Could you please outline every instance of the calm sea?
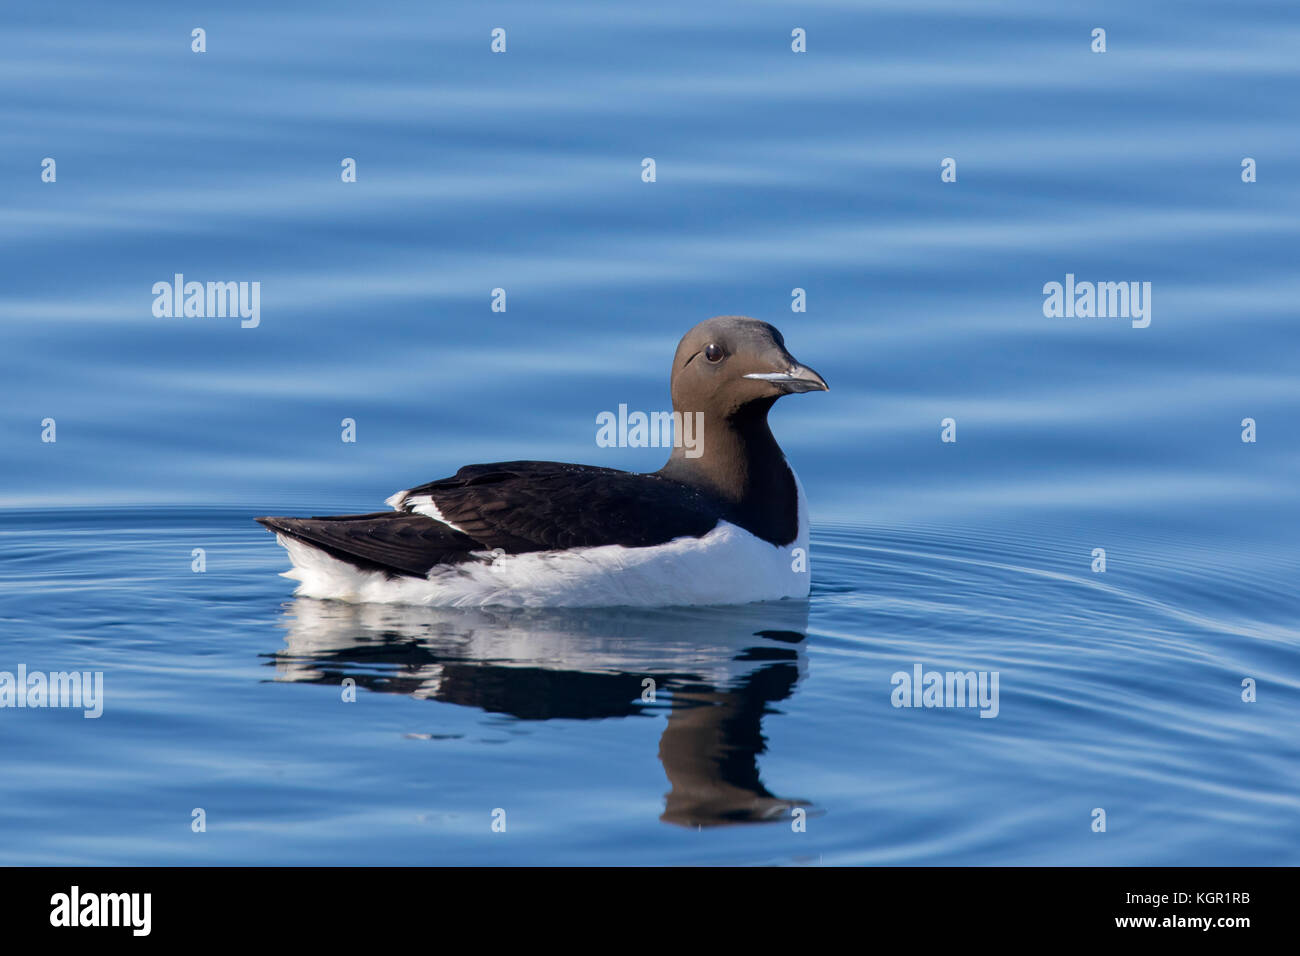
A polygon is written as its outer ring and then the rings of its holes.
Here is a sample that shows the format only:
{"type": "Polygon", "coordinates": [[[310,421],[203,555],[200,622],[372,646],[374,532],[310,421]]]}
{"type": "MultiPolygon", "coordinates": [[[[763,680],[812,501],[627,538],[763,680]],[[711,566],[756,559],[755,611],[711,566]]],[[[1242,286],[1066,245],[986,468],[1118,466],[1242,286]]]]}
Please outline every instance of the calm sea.
{"type": "Polygon", "coordinates": [[[684,3],[239,3],[197,11],[166,3],[55,2],[6,8],[0,33],[0,670],[103,672],[103,716],[67,709],[0,709],[0,863],[1300,864],[1300,343],[1295,302],[1300,295],[1300,16],[1292,3],[684,3]],[[652,471],[663,451],[595,445],[598,412],[666,407],[669,357],[685,329],[720,312],[770,320],[833,391],[781,401],[772,425],[808,491],[813,517],[813,594],[807,603],[647,611],[423,611],[293,599],[285,555],[251,516],[376,511],[388,494],[474,462],[537,457],[652,471]],[[235,318],[155,317],[152,288],[174,278],[261,283],[256,328],[235,318]],[[893,707],[894,674],[932,671],[998,674],[997,717],[975,708],[893,707]],[[1148,319],[1044,316],[1044,284],[1149,282],[1148,319]]]}

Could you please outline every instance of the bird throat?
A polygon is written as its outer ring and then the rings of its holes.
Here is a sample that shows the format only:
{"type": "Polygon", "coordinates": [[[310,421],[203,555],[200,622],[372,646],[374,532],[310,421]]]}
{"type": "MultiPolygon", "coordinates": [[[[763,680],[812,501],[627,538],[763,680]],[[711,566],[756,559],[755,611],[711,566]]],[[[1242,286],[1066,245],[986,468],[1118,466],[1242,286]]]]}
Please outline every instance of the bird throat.
{"type": "Polygon", "coordinates": [[[728,416],[705,416],[701,433],[695,437],[703,451],[698,457],[687,457],[682,447],[675,447],[668,461],[657,474],[704,491],[719,500],[727,519],[773,544],[784,545],[794,541],[798,534],[798,492],[793,474],[768,425],[767,414],[775,399],[750,403],[728,416]]]}

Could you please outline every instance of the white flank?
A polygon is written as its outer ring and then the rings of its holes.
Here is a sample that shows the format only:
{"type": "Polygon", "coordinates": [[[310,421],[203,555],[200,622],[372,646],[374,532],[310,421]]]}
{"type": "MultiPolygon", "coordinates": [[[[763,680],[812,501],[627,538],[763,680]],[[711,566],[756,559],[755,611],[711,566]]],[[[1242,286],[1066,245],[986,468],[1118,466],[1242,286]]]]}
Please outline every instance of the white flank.
{"type": "Polygon", "coordinates": [[[430,495],[420,495],[409,498],[410,490],[398,491],[384,502],[395,510],[421,514],[456,531],[464,533],[461,528],[444,518],[430,495]]]}
{"type": "Polygon", "coordinates": [[[404,498],[402,510],[421,514],[456,531],[464,533],[461,528],[444,518],[429,495],[404,498]]]}
{"type": "MultiPolygon", "coordinates": [[[[453,607],[505,606],[542,607],[662,606],[746,603],[787,598],[807,598],[810,586],[807,506],[802,486],[795,475],[798,492],[798,536],[789,546],[774,546],[725,521],[701,538],[683,537],[659,546],[632,548],[615,545],[501,556],[433,568],[427,578],[392,577],[380,572],[361,570],[296,539],[277,534],[295,566],[283,575],[299,582],[295,595],[360,603],[377,603],[453,607]],[[802,561],[796,561],[795,549],[803,549],[802,561]]],[[[431,502],[409,509],[441,520],[431,502]]]]}

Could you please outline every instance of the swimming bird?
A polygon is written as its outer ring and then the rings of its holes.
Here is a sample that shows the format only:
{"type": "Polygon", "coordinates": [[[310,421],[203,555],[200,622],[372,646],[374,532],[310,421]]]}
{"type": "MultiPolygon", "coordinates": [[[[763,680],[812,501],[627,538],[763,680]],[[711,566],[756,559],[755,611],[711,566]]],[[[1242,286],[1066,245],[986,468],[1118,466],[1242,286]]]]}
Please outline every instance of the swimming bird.
{"type": "Polygon", "coordinates": [[[808,512],[802,487],[771,432],[767,419],[770,408],[782,395],[829,389],[822,376],[792,358],[775,326],[747,317],[721,315],[698,324],[681,339],[673,360],[670,383],[673,411],[700,423],[693,451],[677,442],[665,466],[654,473],[633,473],[589,465],[528,461],[467,465],[452,476],[398,492],[386,500],[393,512],[312,518],[262,517],[254,519],[275,533],[295,566],[284,575],[298,581],[296,595],[348,601],[446,606],[653,606],[723,604],[806,597],[809,593],[808,512]]]}

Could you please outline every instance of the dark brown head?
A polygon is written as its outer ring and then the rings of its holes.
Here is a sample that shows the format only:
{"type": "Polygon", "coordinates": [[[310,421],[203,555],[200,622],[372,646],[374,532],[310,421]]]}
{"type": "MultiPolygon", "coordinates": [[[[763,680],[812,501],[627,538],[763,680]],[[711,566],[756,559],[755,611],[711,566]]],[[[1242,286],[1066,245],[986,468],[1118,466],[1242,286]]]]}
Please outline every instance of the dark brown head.
{"type": "Polygon", "coordinates": [[[768,323],[742,316],[719,316],[700,323],[683,337],[677,349],[672,368],[671,392],[674,409],[681,412],[703,412],[711,420],[730,419],[748,408],[764,414],[776,399],[785,394],[828,389],[826,382],[814,371],[801,365],[786,349],[781,333],[768,323]]]}

